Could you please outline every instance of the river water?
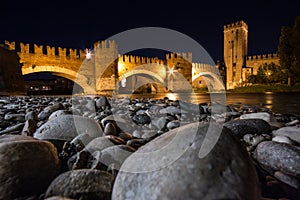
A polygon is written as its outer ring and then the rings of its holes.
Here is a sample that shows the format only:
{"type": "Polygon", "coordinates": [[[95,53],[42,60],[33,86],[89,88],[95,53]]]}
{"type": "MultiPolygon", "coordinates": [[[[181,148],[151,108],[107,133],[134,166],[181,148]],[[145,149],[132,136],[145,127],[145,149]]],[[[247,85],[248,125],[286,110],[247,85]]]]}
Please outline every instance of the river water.
{"type": "Polygon", "coordinates": [[[117,95],[121,97],[140,98],[150,98],[157,99],[167,97],[170,99],[175,100],[179,99],[187,101],[187,100],[194,103],[209,103],[213,101],[217,101],[226,102],[226,104],[235,104],[237,103],[254,105],[260,107],[265,107],[270,109],[274,112],[280,113],[285,114],[283,113],[295,114],[300,115],[300,92],[282,93],[274,93],[269,92],[265,93],[211,93],[213,94],[205,93],[191,93],[193,94],[185,93],[181,93],[153,94],[136,94],[128,95],[130,94],[117,95]]]}

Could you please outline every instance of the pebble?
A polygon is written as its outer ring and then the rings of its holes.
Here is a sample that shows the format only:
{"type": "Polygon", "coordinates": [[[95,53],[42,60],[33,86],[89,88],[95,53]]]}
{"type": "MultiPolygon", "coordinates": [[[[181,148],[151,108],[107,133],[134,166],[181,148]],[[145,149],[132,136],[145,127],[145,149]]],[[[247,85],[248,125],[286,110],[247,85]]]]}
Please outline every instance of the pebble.
{"type": "Polygon", "coordinates": [[[255,135],[266,134],[270,134],[271,132],[271,128],[269,124],[265,120],[259,119],[241,119],[239,120],[234,120],[224,123],[224,126],[229,129],[239,138],[243,138],[244,135],[249,134],[255,135]]]}
{"type": "Polygon", "coordinates": [[[47,189],[45,197],[48,198],[54,196],[58,196],[77,199],[97,199],[110,200],[111,193],[113,182],[113,176],[110,174],[104,171],[89,169],[82,169],[78,170],[72,170],[61,174],[53,180],[47,189]]]}

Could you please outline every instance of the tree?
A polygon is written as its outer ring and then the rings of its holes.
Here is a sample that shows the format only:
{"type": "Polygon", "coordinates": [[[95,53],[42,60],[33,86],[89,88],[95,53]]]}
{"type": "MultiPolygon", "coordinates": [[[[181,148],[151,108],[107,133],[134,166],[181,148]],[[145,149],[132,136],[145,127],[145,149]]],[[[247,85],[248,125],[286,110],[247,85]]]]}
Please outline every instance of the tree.
{"type": "Polygon", "coordinates": [[[278,48],[278,53],[282,70],[286,71],[286,72],[292,83],[295,83],[300,82],[300,16],[299,16],[295,19],[293,27],[287,26],[282,27],[281,32],[278,48]]]}

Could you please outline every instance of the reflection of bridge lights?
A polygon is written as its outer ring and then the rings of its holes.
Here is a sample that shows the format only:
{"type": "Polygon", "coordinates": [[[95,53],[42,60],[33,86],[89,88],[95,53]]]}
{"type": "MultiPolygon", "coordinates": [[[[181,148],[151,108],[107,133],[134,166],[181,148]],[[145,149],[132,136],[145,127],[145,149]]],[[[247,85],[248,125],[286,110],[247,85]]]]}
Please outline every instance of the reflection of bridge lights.
{"type": "Polygon", "coordinates": [[[91,59],[92,55],[91,51],[88,49],[86,49],[86,56],[85,54],[86,58],[87,59],[91,59]]]}

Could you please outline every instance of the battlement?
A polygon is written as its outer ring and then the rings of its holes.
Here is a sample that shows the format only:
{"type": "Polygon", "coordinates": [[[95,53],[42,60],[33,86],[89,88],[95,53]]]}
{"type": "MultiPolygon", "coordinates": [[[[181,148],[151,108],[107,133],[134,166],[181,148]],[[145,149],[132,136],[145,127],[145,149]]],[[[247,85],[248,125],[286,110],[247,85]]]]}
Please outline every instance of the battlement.
{"type": "Polygon", "coordinates": [[[251,56],[247,56],[247,60],[252,61],[258,60],[256,61],[263,60],[278,59],[279,59],[279,57],[277,53],[271,53],[267,54],[257,55],[251,56]]]}
{"type": "Polygon", "coordinates": [[[153,58],[147,57],[136,56],[128,55],[122,55],[120,56],[119,57],[119,62],[129,64],[151,64],[155,63],[159,64],[163,64],[163,60],[158,59],[157,57],[153,58]]]}
{"type": "Polygon", "coordinates": [[[218,69],[216,65],[205,64],[201,63],[192,63],[192,71],[196,73],[199,71],[209,71],[218,72],[218,69]]]}
{"type": "Polygon", "coordinates": [[[230,24],[224,25],[224,30],[228,30],[233,29],[239,27],[246,27],[244,28],[248,29],[248,25],[242,20],[240,21],[238,21],[230,24]]]}
{"type": "Polygon", "coordinates": [[[186,53],[170,53],[166,55],[166,59],[167,61],[170,60],[177,58],[181,58],[189,62],[192,62],[192,53],[190,52],[186,53]]]}
{"type": "Polygon", "coordinates": [[[83,50],[79,50],[79,52],[77,49],[57,47],[51,47],[47,45],[45,49],[43,45],[32,44],[34,45],[26,44],[25,44],[21,42],[16,47],[16,43],[14,40],[13,42],[5,41],[5,45],[9,47],[7,48],[10,50],[17,50],[18,48],[18,53],[21,54],[41,55],[43,55],[51,57],[56,56],[60,57],[64,57],[74,59],[84,59],[85,57],[85,53],[83,50]]]}
{"type": "Polygon", "coordinates": [[[102,41],[96,41],[94,44],[94,49],[99,48],[103,49],[114,48],[114,50],[117,46],[116,42],[113,40],[104,40],[102,41]]]}

